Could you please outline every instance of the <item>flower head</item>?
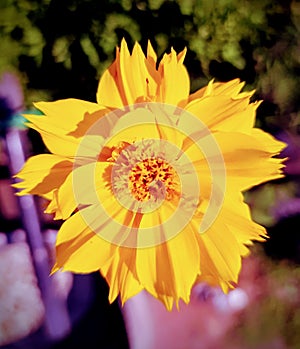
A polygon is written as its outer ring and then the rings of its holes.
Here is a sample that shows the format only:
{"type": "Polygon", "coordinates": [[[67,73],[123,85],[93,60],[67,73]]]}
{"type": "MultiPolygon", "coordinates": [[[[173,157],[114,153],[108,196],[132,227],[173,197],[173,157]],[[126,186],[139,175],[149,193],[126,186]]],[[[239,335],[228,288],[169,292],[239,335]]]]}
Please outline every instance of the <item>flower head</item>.
{"type": "Polygon", "coordinates": [[[115,61],[100,79],[97,95],[97,104],[74,99],[61,100],[54,102],[39,102],[34,105],[45,115],[27,115],[29,126],[40,133],[51,154],[42,154],[29,158],[23,169],[17,175],[22,181],[14,186],[20,189],[19,196],[29,193],[41,195],[50,201],[46,212],[55,214],[55,218],[65,220],[58,233],[56,244],[56,261],[53,272],[61,268],[78,273],[87,273],[99,270],[110,286],[109,298],[112,302],[119,294],[123,302],[144,289],[163,302],[168,309],[181,300],[189,302],[191,289],[196,282],[205,281],[213,285],[220,285],[225,292],[236,285],[241,267],[241,258],[249,253],[248,247],[254,240],[263,241],[266,236],[265,229],[251,220],[249,209],[244,202],[242,193],[251,187],[282,176],[282,159],[274,157],[284,148],[284,144],[261,130],[254,127],[255,115],[259,102],[249,103],[253,92],[240,92],[244,85],[238,79],[225,83],[213,82],[189,96],[189,78],[183,63],[185,52],[165,54],[157,67],[157,58],[149,42],[146,58],[137,42],[131,55],[123,40],[115,61]]]}

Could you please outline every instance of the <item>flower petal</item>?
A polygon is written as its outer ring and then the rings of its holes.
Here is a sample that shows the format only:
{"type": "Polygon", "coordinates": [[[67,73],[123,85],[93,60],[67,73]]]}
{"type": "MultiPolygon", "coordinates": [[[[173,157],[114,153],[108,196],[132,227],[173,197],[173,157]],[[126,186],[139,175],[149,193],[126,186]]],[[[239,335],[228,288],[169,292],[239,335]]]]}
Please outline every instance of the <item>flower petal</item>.
{"type": "Polygon", "coordinates": [[[161,98],[160,101],[168,104],[177,105],[181,107],[185,105],[188,98],[190,87],[190,82],[188,73],[185,67],[182,62],[186,52],[185,49],[177,58],[175,50],[172,48],[170,54],[165,54],[159,65],[158,70],[162,77],[160,89],[161,98]]]}
{"type": "Polygon", "coordinates": [[[109,301],[112,303],[119,294],[120,296],[122,305],[130,298],[137,294],[143,289],[136,277],[136,267],[135,263],[136,255],[136,248],[130,248],[120,247],[115,254],[113,259],[107,263],[104,267],[101,268],[101,273],[107,281],[109,285],[109,301]]]}
{"type": "Polygon", "coordinates": [[[172,239],[155,247],[145,248],[141,248],[137,250],[137,274],[141,283],[146,290],[155,297],[160,299],[170,310],[172,304],[166,302],[166,297],[172,297],[175,301],[177,305],[180,297],[187,303],[189,300],[191,288],[199,272],[199,248],[193,231],[189,224],[185,229],[172,239]]]}
{"type": "MultiPolygon", "coordinates": [[[[184,109],[198,117],[211,131],[217,130],[221,127],[221,123],[227,121],[224,131],[229,128],[232,120],[232,128],[236,127],[238,120],[234,120],[239,117],[242,118],[249,116],[242,113],[246,111],[249,104],[249,97],[239,98],[234,99],[227,95],[222,95],[218,96],[210,96],[199,99],[194,100],[187,105],[184,109]]],[[[250,119],[250,125],[253,119],[254,118],[250,119]]],[[[250,132],[250,129],[246,129],[246,131],[250,132]]],[[[258,105],[256,103],[256,108],[258,105]]]]}
{"type": "Polygon", "coordinates": [[[74,137],[64,135],[58,133],[53,130],[51,131],[42,129],[37,126],[33,124],[29,124],[28,126],[33,129],[37,131],[41,136],[44,143],[48,150],[53,154],[71,158],[74,157],[77,151],[80,140],[74,137]]]}
{"type": "Polygon", "coordinates": [[[232,97],[236,97],[240,92],[244,86],[245,84],[244,82],[240,82],[240,80],[238,79],[233,79],[233,80],[226,82],[215,82],[214,80],[210,80],[207,86],[204,87],[195,92],[189,96],[189,102],[206,96],[219,95],[224,94],[222,95],[227,95],[232,97]]]}
{"type": "Polygon", "coordinates": [[[216,140],[219,145],[222,152],[226,168],[228,186],[234,186],[238,190],[244,191],[254,186],[270,180],[280,178],[284,175],[281,170],[283,166],[282,163],[282,159],[271,157],[279,154],[281,150],[285,147],[285,144],[274,139],[275,138],[260,130],[256,130],[250,135],[239,133],[216,133],[215,136],[216,140]]]}
{"type": "Polygon", "coordinates": [[[96,96],[97,98],[97,103],[108,107],[117,108],[121,108],[125,105],[127,105],[127,101],[125,95],[120,74],[119,65],[119,50],[117,50],[116,55],[116,59],[112,65],[104,72],[99,82],[96,96]]]}
{"type": "Polygon", "coordinates": [[[141,141],[145,139],[160,139],[160,135],[156,126],[155,117],[154,113],[145,108],[136,108],[125,114],[116,124],[112,131],[111,136],[105,146],[114,146],[120,142],[120,141],[129,143],[130,144],[137,141],[141,141]]]}
{"type": "Polygon", "coordinates": [[[76,138],[80,138],[84,136],[99,135],[107,137],[109,135],[113,125],[118,119],[117,115],[110,110],[105,108],[100,109],[92,113],[86,112],[82,120],[77,124],[75,129],[67,134],[76,138]],[[104,117],[109,115],[109,117],[104,117]]]}
{"type": "Polygon", "coordinates": [[[95,211],[99,208],[93,206],[83,209],[82,212],[77,212],[64,222],[58,232],[56,244],[56,263],[53,269],[53,273],[60,268],[77,273],[89,273],[98,270],[112,258],[114,257],[115,250],[115,246],[106,241],[96,234],[85,221],[84,216],[85,214],[96,217],[96,213],[86,212],[87,211],[95,211]]]}
{"type": "MultiPolygon", "coordinates": [[[[212,226],[205,232],[199,235],[201,240],[203,243],[203,247],[207,252],[217,271],[220,279],[224,280],[226,282],[232,282],[236,283],[238,279],[239,272],[241,267],[241,260],[240,249],[238,243],[236,239],[229,229],[220,222],[220,220],[216,220],[212,226]]],[[[201,260],[199,264],[205,263],[205,260],[201,260]]],[[[201,248],[200,253],[201,257],[202,250],[201,248]]]]}
{"type": "Polygon", "coordinates": [[[85,101],[77,99],[64,99],[56,101],[52,102],[40,102],[34,103],[35,107],[45,114],[41,116],[37,115],[24,115],[24,117],[39,128],[45,130],[66,134],[75,129],[78,123],[83,120],[85,113],[92,113],[100,109],[98,104],[85,101]]]}
{"type": "Polygon", "coordinates": [[[264,241],[267,236],[265,228],[252,221],[250,214],[249,207],[244,203],[242,194],[234,192],[227,191],[223,204],[217,218],[207,231],[198,235],[198,242],[200,246],[201,266],[201,274],[198,281],[207,281],[212,285],[216,285],[220,284],[225,292],[228,288],[232,288],[233,283],[236,283],[239,272],[240,264],[240,257],[248,256],[249,252],[248,246],[252,245],[254,241],[264,241]]]}
{"type": "Polygon", "coordinates": [[[228,193],[224,201],[224,205],[220,213],[220,220],[223,220],[224,224],[233,232],[237,240],[242,244],[247,246],[252,245],[253,241],[264,241],[267,237],[266,229],[262,226],[252,221],[251,214],[250,210],[247,204],[244,202],[242,194],[239,195],[228,193]]]}
{"type": "Polygon", "coordinates": [[[135,44],[133,50],[131,57],[130,55],[125,40],[122,40],[121,44],[120,55],[120,70],[125,93],[128,105],[131,105],[137,102],[142,102],[147,101],[148,97],[150,98],[150,96],[154,97],[156,93],[157,87],[158,73],[153,70],[149,74],[148,67],[146,64],[146,59],[142,50],[138,43],[135,44]],[[135,67],[133,69],[128,67],[135,67]]]}
{"type": "Polygon", "coordinates": [[[132,54],[129,52],[126,41],[123,39],[121,43],[121,48],[117,51],[116,60],[107,71],[105,71],[99,83],[97,94],[97,102],[106,106],[120,108],[125,105],[131,105],[135,103],[143,102],[149,100],[155,99],[160,78],[155,66],[156,62],[156,56],[150,43],[148,43],[148,56],[146,58],[139,44],[135,43],[132,54]],[[135,67],[133,69],[129,67],[135,67]]]}
{"type": "Polygon", "coordinates": [[[52,198],[52,191],[63,183],[68,175],[72,170],[73,163],[69,160],[57,155],[49,154],[41,154],[29,158],[20,172],[14,176],[22,180],[22,181],[13,185],[15,188],[22,189],[18,194],[19,195],[34,194],[43,196],[49,199],[52,198]]]}
{"type": "Polygon", "coordinates": [[[65,220],[74,212],[78,205],[74,196],[73,187],[73,171],[67,177],[63,184],[58,189],[54,191],[52,200],[49,204],[45,212],[50,214],[55,213],[55,219],[61,219],[65,220]]]}

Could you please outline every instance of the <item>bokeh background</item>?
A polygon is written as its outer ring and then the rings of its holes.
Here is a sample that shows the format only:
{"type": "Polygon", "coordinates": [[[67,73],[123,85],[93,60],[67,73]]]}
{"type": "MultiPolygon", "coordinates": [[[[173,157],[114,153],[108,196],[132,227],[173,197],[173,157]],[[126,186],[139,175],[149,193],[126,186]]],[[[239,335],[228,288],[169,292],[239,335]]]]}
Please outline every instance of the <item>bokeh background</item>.
{"type": "Polygon", "coordinates": [[[131,49],[136,40],[145,49],[149,39],[160,58],[173,47],[177,52],[188,47],[185,63],[191,79],[191,92],[207,84],[209,80],[224,81],[239,78],[246,83],[245,90],[256,89],[253,100],[264,100],[257,111],[257,125],[288,144],[281,156],[286,158],[285,178],[256,187],[244,194],[254,220],[267,228],[270,238],[266,243],[253,245],[253,256],[244,261],[239,287],[240,294],[234,302],[204,287],[196,289],[190,305],[181,317],[173,313],[166,315],[158,305],[157,313],[182,334],[181,341],[171,344],[167,324],[166,331],[157,333],[157,343],[165,343],[164,348],[223,348],[300,349],[300,143],[300,1],[294,0],[133,0],[1,0],[0,6],[0,205],[0,345],[6,349],[23,348],[125,348],[129,346],[124,314],[117,301],[110,306],[107,301],[107,285],[99,274],[83,275],[66,274],[43,286],[46,271],[53,259],[53,247],[56,232],[61,223],[44,214],[45,201],[34,198],[40,232],[37,238],[42,240],[37,247],[28,236],[22,203],[15,196],[12,188],[13,160],[9,148],[9,132],[16,128],[20,130],[13,142],[20,140],[25,157],[47,152],[37,132],[24,128],[21,112],[34,111],[32,103],[36,101],[51,101],[63,98],[79,98],[94,102],[98,82],[101,75],[114,59],[116,47],[124,37],[131,49]],[[47,250],[47,257],[36,258],[35,247],[47,250]],[[208,317],[212,319],[208,326],[203,326],[208,317]]]}

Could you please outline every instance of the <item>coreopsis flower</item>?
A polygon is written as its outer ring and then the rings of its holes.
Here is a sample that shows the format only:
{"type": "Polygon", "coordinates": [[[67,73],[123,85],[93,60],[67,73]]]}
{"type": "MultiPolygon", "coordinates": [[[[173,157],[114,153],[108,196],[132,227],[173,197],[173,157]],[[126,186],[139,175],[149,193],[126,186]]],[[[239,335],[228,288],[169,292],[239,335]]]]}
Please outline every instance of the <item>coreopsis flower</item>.
{"type": "Polygon", "coordinates": [[[73,99],[35,103],[44,116],[26,115],[30,127],[39,132],[50,153],[31,157],[17,176],[22,181],[15,186],[21,190],[18,195],[35,194],[50,200],[46,212],[54,214],[56,219],[65,220],[58,232],[56,244],[56,262],[52,271],[61,269],[79,273],[87,273],[99,270],[108,282],[110,303],[119,295],[122,303],[144,289],[163,302],[169,310],[182,299],[187,304],[193,284],[204,281],[222,288],[225,293],[237,284],[242,258],[250,252],[248,248],[254,240],[263,241],[266,237],[265,228],[252,221],[248,207],[243,199],[243,192],[256,185],[282,176],[283,160],[275,157],[285,145],[261,130],[254,127],[256,110],[260,102],[249,103],[253,92],[241,92],[244,85],[237,79],[224,83],[211,81],[209,85],[189,95],[190,84],[188,73],[183,64],[185,50],[178,54],[172,49],[158,64],[156,54],[149,42],[146,57],[137,42],[130,54],[124,39],[113,63],[100,79],[96,103],[73,99]]]}

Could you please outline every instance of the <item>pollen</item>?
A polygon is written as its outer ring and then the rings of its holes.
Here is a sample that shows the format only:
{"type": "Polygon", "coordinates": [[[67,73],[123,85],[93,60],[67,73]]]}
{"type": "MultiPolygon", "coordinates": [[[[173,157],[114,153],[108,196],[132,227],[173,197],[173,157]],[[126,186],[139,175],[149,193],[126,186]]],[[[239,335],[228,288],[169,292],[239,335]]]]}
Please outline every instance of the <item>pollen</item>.
{"type": "Polygon", "coordinates": [[[177,174],[173,167],[164,160],[160,158],[148,158],[135,164],[135,165],[131,170],[129,174],[128,187],[135,199],[142,202],[147,201],[152,197],[156,200],[165,199],[169,200],[179,193],[179,179],[177,174]]]}

